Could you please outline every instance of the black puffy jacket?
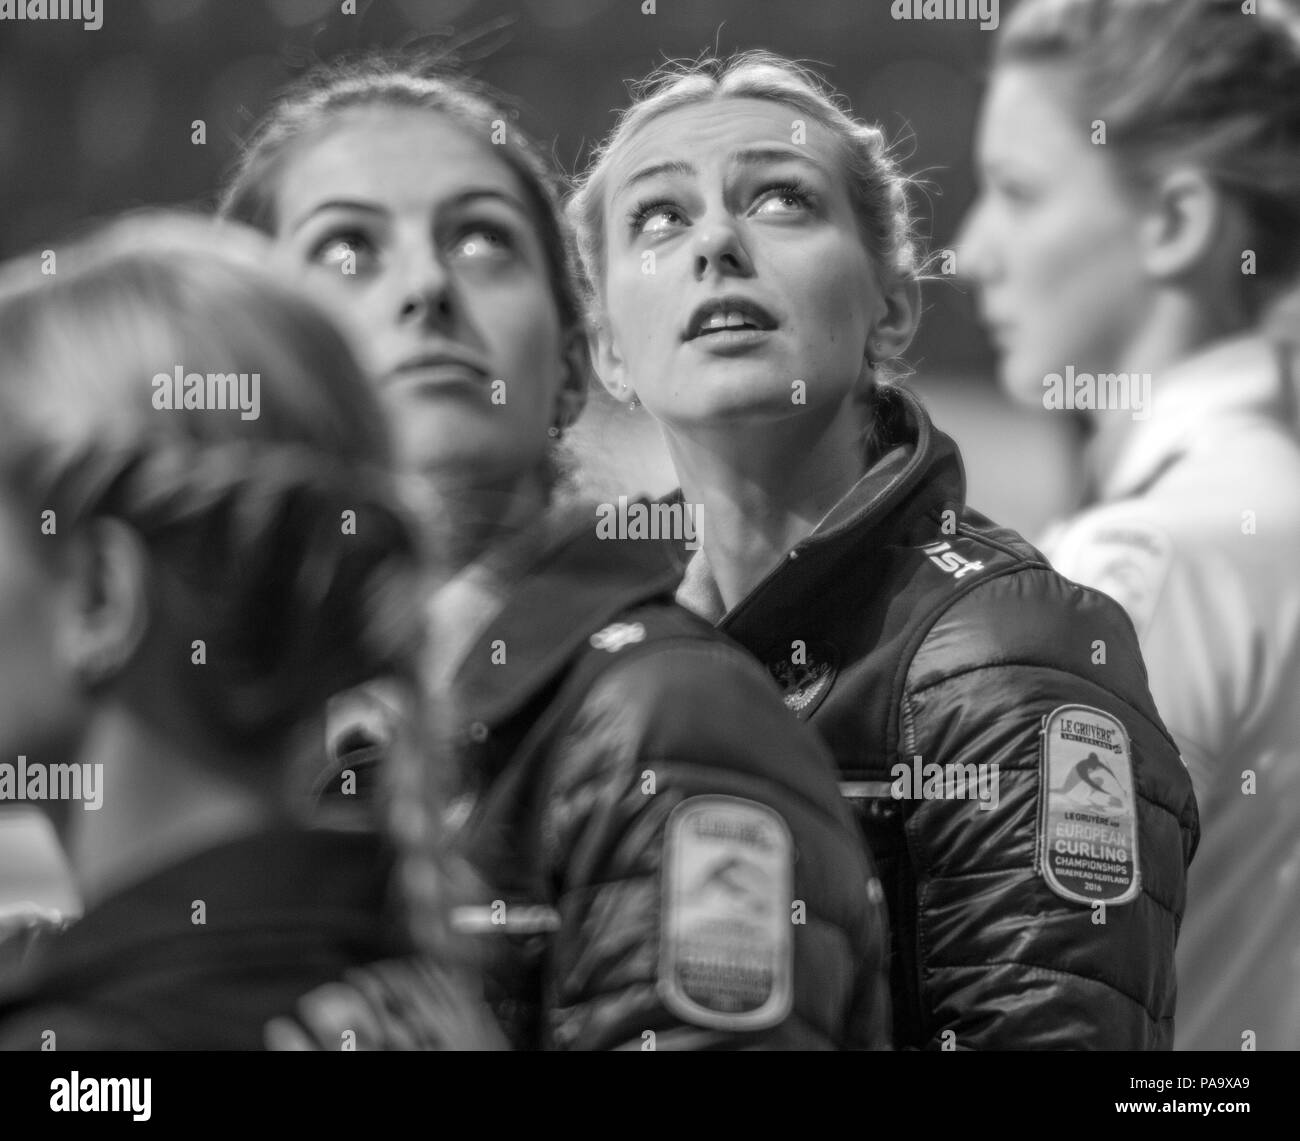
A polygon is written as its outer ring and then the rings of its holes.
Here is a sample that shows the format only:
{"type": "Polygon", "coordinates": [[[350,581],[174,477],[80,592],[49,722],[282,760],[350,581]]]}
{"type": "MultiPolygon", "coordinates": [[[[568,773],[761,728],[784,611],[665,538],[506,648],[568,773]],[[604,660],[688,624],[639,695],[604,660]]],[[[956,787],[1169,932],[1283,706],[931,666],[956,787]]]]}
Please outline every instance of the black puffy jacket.
{"type": "Polygon", "coordinates": [[[689,564],[679,598],[753,652],[783,684],[789,706],[819,729],[838,761],[842,784],[880,869],[890,907],[895,1044],[905,1047],[1161,1049],[1171,1046],[1175,1005],[1174,949],[1184,904],[1186,871],[1199,838],[1197,810],[1188,774],[1152,702],[1132,624],[1110,597],[1062,579],[1024,539],[967,508],[960,453],[907,390],[884,390],[879,409],[884,454],[841,502],[750,594],[726,613],[701,551],[689,564]]]}
{"type": "Polygon", "coordinates": [[[796,1049],[888,1046],[887,918],[878,880],[837,788],[833,762],[816,735],[790,718],[771,680],[747,654],[672,600],[681,573],[671,546],[659,541],[598,538],[595,506],[512,587],[504,607],[472,640],[457,669],[452,703],[463,767],[472,784],[462,846],[489,889],[481,901],[459,911],[460,927],[483,936],[489,999],[511,1042],[519,1049],[796,1049]]]}

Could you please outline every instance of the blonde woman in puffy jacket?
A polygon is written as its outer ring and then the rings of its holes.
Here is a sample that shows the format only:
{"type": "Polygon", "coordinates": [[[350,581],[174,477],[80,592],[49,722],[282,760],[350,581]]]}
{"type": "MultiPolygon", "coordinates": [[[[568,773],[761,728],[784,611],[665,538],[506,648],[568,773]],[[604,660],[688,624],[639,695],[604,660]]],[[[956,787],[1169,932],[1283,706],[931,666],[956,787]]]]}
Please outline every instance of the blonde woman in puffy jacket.
{"type": "Polygon", "coordinates": [[[919,317],[918,259],[902,177],[876,128],[853,117],[816,77],[782,58],[760,53],[663,69],[646,83],[595,158],[570,205],[590,283],[597,366],[610,392],[660,421],[687,503],[702,503],[708,524],[678,596],[758,657],[785,689],[788,706],[826,739],[883,877],[894,935],[891,979],[897,1044],[917,1048],[1168,1048],[1174,1024],[1173,952],[1197,821],[1189,780],[1151,702],[1132,628],[1112,600],[1063,580],[1024,540],[967,507],[960,453],[909,391],[888,381],[888,362],[905,352],[919,317]]]}

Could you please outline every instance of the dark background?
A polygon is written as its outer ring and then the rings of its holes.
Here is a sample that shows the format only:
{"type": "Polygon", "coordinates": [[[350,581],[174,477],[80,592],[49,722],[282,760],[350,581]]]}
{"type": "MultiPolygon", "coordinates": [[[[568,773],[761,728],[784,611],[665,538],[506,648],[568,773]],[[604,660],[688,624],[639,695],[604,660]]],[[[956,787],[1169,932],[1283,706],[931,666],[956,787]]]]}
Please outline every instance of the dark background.
{"type": "MultiPolygon", "coordinates": [[[[140,204],[209,203],[245,135],[273,92],[314,60],[370,46],[455,46],[467,69],[520,99],[520,123],[553,146],[560,166],[572,173],[612,123],[612,110],[627,103],[626,80],[642,76],[666,58],[763,46],[818,65],[860,116],[879,122],[899,145],[909,172],[927,175],[931,189],[917,204],[935,249],[948,244],[972,195],[969,148],[982,68],[993,37],[974,21],[895,22],[887,0],[658,0],[655,15],[642,14],[642,0],[356,0],[357,15],[342,15],[342,0],[102,0],[103,28],[90,32],[74,21],[0,22],[0,257],[64,238],[86,220],[140,204]],[[193,120],[207,123],[207,144],[191,144],[193,120]]],[[[910,357],[918,369],[988,376],[991,360],[961,291],[941,282],[928,288],[928,312],[910,357]]]]}

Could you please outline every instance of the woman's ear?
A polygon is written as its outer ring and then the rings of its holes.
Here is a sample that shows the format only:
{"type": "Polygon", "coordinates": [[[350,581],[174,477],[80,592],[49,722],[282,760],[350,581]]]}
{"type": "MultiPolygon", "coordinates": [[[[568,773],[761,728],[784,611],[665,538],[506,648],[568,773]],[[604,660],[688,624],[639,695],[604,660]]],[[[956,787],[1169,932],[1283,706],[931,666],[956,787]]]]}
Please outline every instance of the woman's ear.
{"type": "Polygon", "coordinates": [[[93,688],[117,676],[135,654],[148,626],[147,586],[149,562],[145,545],[135,530],[119,520],[104,517],[89,524],[70,551],[62,600],[57,613],[56,647],[63,660],[85,688],[93,688]]]}
{"type": "Polygon", "coordinates": [[[607,320],[602,319],[590,330],[589,339],[594,369],[604,388],[617,401],[627,403],[635,398],[635,392],[627,383],[627,370],[610,332],[607,320]]]}
{"type": "Polygon", "coordinates": [[[899,356],[907,350],[917,330],[921,311],[921,295],[919,281],[909,278],[898,282],[883,292],[884,308],[869,331],[867,351],[874,361],[888,360],[899,356]]]}
{"type": "Polygon", "coordinates": [[[1213,248],[1224,221],[1224,202],[1219,190],[1203,172],[1192,168],[1177,168],[1163,177],[1151,195],[1138,230],[1139,253],[1145,270],[1151,277],[1161,281],[1182,276],[1195,269],[1213,248]]]}

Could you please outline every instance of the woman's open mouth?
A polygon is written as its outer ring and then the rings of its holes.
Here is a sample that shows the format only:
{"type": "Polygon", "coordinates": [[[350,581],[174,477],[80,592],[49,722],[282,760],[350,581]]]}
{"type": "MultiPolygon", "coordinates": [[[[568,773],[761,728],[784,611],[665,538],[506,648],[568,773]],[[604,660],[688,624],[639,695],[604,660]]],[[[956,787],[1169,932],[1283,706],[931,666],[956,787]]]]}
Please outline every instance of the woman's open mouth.
{"type": "Polygon", "coordinates": [[[750,299],[737,296],[727,296],[706,301],[695,309],[685,329],[683,340],[700,346],[710,351],[720,351],[744,349],[760,343],[778,326],[775,318],[763,307],[750,299]]]}

